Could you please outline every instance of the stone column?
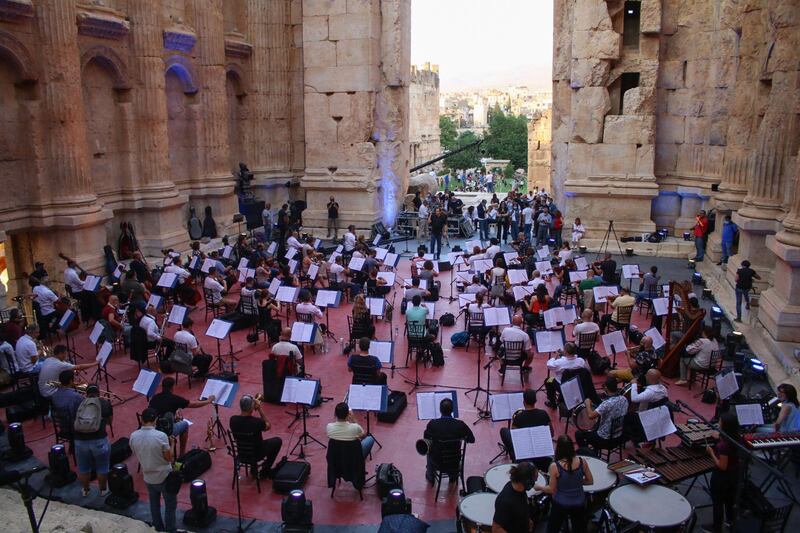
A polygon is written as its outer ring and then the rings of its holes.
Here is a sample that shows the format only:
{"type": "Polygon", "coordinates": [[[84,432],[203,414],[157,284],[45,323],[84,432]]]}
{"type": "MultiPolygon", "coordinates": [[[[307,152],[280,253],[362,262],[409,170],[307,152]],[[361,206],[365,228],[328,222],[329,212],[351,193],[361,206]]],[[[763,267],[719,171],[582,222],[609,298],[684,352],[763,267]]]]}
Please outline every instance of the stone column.
{"type": "Polygon", "coordinates": [[[170,178],[168,154],[167,109],[165,85],[165,69],[162,55],[163,45],[163,32],[160,8],[156,10],[150,0],[131,0],[128,4],[128,12],[131,22],[131,47],[135,76],[133,94],[133,111],[135,124],[135,148],[137,171],[133,180],[137,187],[126,207],[124,217],[136,223],[139,243],[145,253],[160,256],[160,250],[167,247],[180,249],[188,246],[188,235],[185,229],[184,216],[186,197],[179,193],[170,178]]]}

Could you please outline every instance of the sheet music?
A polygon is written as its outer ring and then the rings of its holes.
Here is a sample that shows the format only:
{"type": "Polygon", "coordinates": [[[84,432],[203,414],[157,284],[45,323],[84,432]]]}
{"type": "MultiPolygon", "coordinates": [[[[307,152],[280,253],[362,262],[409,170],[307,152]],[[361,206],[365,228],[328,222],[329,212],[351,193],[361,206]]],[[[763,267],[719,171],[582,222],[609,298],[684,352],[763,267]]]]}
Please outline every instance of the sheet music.
{"type": "Polygon", "coordinates": [[[391,341],[380,341],[372,340],[370,343],[368,354],[376,357],[384,364],[393,364],[393,347],[394,343],[391,341]]]}
{"type": "Polygon", "coordinates": [[[337,307],[340,293],[337,291],[319,289],[315,301],[315,305],[319,307],[337,307]]]}
{"type": "Polygon", "coordinates": [[[92,330],[89,336],[90,341],[95,345],[97,344],[102,334],[104,329],[103,325],[99,322],[95,322],[92,330]]]}
{"type": "Polygon", "coordinates": [[[163,297],[159,295],[153,294],[151,294],[149,298],[147,303],[147,307],[154,307],[152,308],[157,309],[160,307],[163,297]]]}
{"type": "Polygon", "coordinates": [[[627,348],[623,333],[620,329],[615,331],[602,335],[602,341],[606,355],[611,356],[614,352],[611,348],[615,349],[617,354],[622,354],[626,352],[627,348]]]}
{"type": "Polygon", "coordinates": [[[112,275],[112,277],[116,279],[120,279],[122,274],[124,271],[124,266],[122,263],[118,263],[112,275]]]}
{"type": "Polygon", "coordinates": [[[249,263],[248,259],[243,257],[239,261],[237,268],[237,270],[242,270],[248,268],[249,263]]]}
{"type": "Polygon", "coordinates": [[[251,278],[255,278],[255,269],[243,268],[239,270],[239,275],[238,280],[241,284],[245,284],[248,277],[251,278]]]}
{"type": "Polygon", "coordinates": [[[760,404],[756,403],[751,403],[747,404],[739,404],[735,405],[737,418],[739,423],[742,426],[757,425],[763,425],[764,423],[763,412],[760,404]]]}
{"type": "Polygon", "coordinates": [[[279,289],[281,286],[281,280],[278,278],[274,278],[270,283],[267,290],[274,297],[277,293],[279,289]]]}
{"type": "Polygon", "coordinates": [[[288,262],[288,269],[291,274],[297,273],[296,272],[299,263],[297,260],[291,259],[288,262]]]}
{"type": "Polygon", "coordinates": [[[511,420],[516,411],[524,408],[523,392],[510,393],[491,394],[490,399],[491,412],[493,421],[498,421],[511,420]]]}
{"type": "Polygon", "coordinates": [[[99,287],[102,280],[102,276],[87,275],[84,281],[84,290],[88,291],[93,292],[97,291],[99,287]]]}
{"type": "Polygon", "coordinates": [[[614,286],[597,286],[593,287],[594,301],[596,303],[606,303],[608,300],[608,296],[618,296],[618,288],[614,286]]]}
{"type": "Polygon", "coordinates": [[[476,294],[469,293],[459,294],[459,308],[462,308],[472,303],[476,302],[476,294]]]}
{"type": "Polygon", "coordinates": [[[373,246],[378,246],[379,242],[380,243],[382,236],[383,235],[378,234],[373,241],[373,246]]]}
{"type": "Polygon", "coordinates": [[[537,261],[535,264],[535,268],[539,271],[541,275],[552,275],[553,273],[552,264],[548,261],[537,261]]]}
{"type": "Polygon", "coordinates": [[[550,252],[549,247],[545,246],[536,250],[536,254],[539,259],[544,260],[548,258],[550,254],[550,252]]]}
{"type": "Polygon", "coordinates": [[[655,313],[658,316],[663,316],[668,314],[668,308],[669,300],[667,296],[663,298],[656,298],[652,299],[652,302],[655,313]]]}
{"type": "Polygon", "coordinates": [[[216,396],[212,403],[216,405],[220,405],[225,406],[228,402],[228,398],[233,390],[233,383],[225,381],[213,379],[208,379],[205,384],[200,396],[202,398],[208,398],[212,395],[216,396]]]}
{"type": "MultiPolygon", "coordinates": [[[[416,395],[417,408],[419,420],[426,420],[435,419],[440,417],[440,409],[439,411],[440,402],[444,399],[453,399],[455,406],[454,394],[451,390],[447,392],[430,392],[422,393],[418,392],[416,395]]],[[[454,408],[454,418],[456,413],[454,408]]]]}
{"type": "Polygon", "coordinates": [[[739,389],[738,382],[734,371],[729,370],[727,371],[723,371],[716,375],[714,379],[720,399],[724,400],[729,398],[735,394],[739,389]]]}
{"type": "Polygon", "coordinates": [[[187,308],[181,305],[175,304],[172,308],[169,314],[167,319],[168,323],[170,323],[178,325],[182,325],[186,314],[187,308]]]}
{"type": "Polygon", "coordinates": [[[554,452],[551,433],[549,426],[537,426],[529,428],[513,429],[510,430],[515,457],[519,460],[532,458],[553,456],[554,452]]]}
{"type": "Polygon", "coordinates": [[[426,318],[430,320],[433,320],[435,315],[435,303],[433,302],[425,302],[425,303],[421,305],[427,309],[427,313],[426,318]]]}
{"type": "Polygon", "coordinates": [[[382,298],[373,298],[371,297],[366,299],[368,308],[369,307],[371,317],[372,316],[383,316],[384,312],[385,300],[382,298]]]}
{"type": "Polygon", "coordinates": [[[315,263],[311,263],[309,266],[307,275],[310,280],[315,280],[317,277],[320,267],[319,265],[315,263]]]}
{"type": "Polygon", "coordinates": [[[339,244],[335,249],[335,252],[341,254],[343,251],[343,245],[339,244]]]}
{"type": "Polygon", "coordinates": [[[529,280],[527,273],[524,269],[511,269],[507,270],[507,274],[510,284],[513,285],[524,284],[528,282],[529,280]]]}
{"type": "Polygon", "coordinates": [[[374,249],[376,253],[376,259],[380,260],[384,260],[389,251],[388,249],[378,247],[374,249]]]}
{"type": "Polygon", "coordinates": [[[428,280],[422,279],[420,279],[419,282],[419,288],[423,290],[428,290],[428,280]]]}
{"type": "Polygon", "coordinates": [[[148,396],[156,379],[158,379],[160,374],[146,369],[141,369],[132,387],[132,390],[146,396],[148,396]]]}
{"type": "Polygon", "coordinates": [[[277,242],[273,241],[268,247],[267,250],[267,254],[272,255],[274,255],[276,251],[277,247],[277,242]]]}
{"type": "Polygon", "coordinates": [[[642,411],[638,413],[647,441],[652,441],[674,433],[676,429],[670,417],[669,407],[665,406],[662,406],[642,411]]]}
{"type": "Polygon", "coordinates": [[[96,361],[100,362],[100,367],[105,367],[108,359],[110,355],[113,350],[113,346],[109,341],[105,341],[101,346],[96,357],[96,361]]]}
{"type": "Polygon", "coordinates": [[[579,379],[576,377],[569,380],[562,382],[560,387],[562,396],[567,409],[571,410],[582,403],[584,399],[579,379]]]}
{"type": "Polygon", "coordinates": [[[456,272],[456,283],[460,282],[466,285],[468,285],[472,283],[472,278],[473,274],[470,272],[456,272]]]}
{"type": "Polygon", "coordinates": [[[213,259],[209,258],[205,258],[203,262],[201,267],[201,271],[204,273],[208,273],[211,267],[215,267],[216,263],[213,259]]]}
{"type": "Polygon", "coordinates": [[[512,291],[515,299],[519,301],[523,300],[527,295],[533,295],[535,291],[535,287],[530,286],[526,286],[516,286],[512,287],[512,291]]]}
{"type": "Polygon", "coordinates": [[[336,261],[337,256],[338,257],[341,257],[341,253],[336,252],[332,252],[328,260],[326,261],[330,264],[334,264],[336,261]]]}
{"type": "Polygon", "coordinates": [[[519,258],[518,252],[508,252],[503,254],[505,260],[507,264],[507,265],[513,262],[518,262],[518,256],[519,258]]]}
{"type": "Polygon", "coordinates": [[[285,380],[280,402],[301,404],[308,405],[313,405],[315,399],[318,381],[287,377],[285,380]]]}
{"type": "Polygon", "coordinates": [[[295,300],[299,291],[299,289],[295,287],[285,286],[280,286],[277,291],[275,298],[277,301],[285,303],[293,303],[295,300]]]}
{"type": "Polygon", "coordinates": [[[377,278],[385,280],[388,287],[394,285],[396,278],[396,274],[393,272],[377,272],[377,278]]]}
{"type": "Polygon", "coordinates": [[[588,270],[588,263],[585,257],[579,256],[580,257],[575,257],[574,259],[576,266],[579,271],[584,271],[588,270]]]}
{"type": "Polygon", "coordinates": [[[488,259],[482,259],[474,261],[474,269],[478,272],[482,273],[493,268],[493,264],[492,260],[488,259]]]}
{"type": "Polygon", "coordinates": [[[173,273],[168,273],[164,272],[166,273],[162,273],[158,281],[157,286],[165,288],[171,288],[175,285],[177,278],[177,274],[173,273]]]}
{"type": "Polygon", "coordinates": [[[563,335],[562,331],[536,331],[535,335],[537,351],[541,353],[556,352],[563,349],[564,346],[563,335]]]}
{"type": "Polygon", "coordinates": [[[289,247],[285,253],[284,258],[288,260],[289,260],[293,259],[298,252],[298,248],[289,247]]]}
{"type": "Polygon", "coordinates": [[[587,271],[573,271],[569,272],[569,279],[571,283],[578,282],[582,281],[587,279],[587,271]]]}
{"type": "Polygon", "coordinates": [[[426,261],[434,261],[434,255],[435,254],[429,253],[423,255],[423,259],[426,261]]]}
{"type": "Polygon", "coordinates": [[[369,411],[382,412],[382,403],[384,386],[380,385],[364,385],[350,384],[347,397],[347,403],[351,410],[369,411]]]}
{"type": "Polygon", "coordinates": [[[574,305],[568,305],[570,306],[558,307],[544,311],[545,328],[549,329],[560,328],[572,323],[577,319],[577,317],[574,305]]]}
{"type": "Polygon", "coordinates": [[[484,309],[484,322],[486,326],[506,326],[510,325],[510,315],[508,307],[490,307],[484,309]]]}
{"type": "Polygon", "coordinates": [[[232,246],[228,245],[226,245],[223,249],[222,253],[222,257],[226,259],[230,259],[231,254],[233,250],[232,246]]]}
{"type": "Polygon", "coordinates": [[[293,342],[306,343],[312,343],[316,325],[312,323],[294,322],[291,329],[291,336],[290,340],[293,342]]]}
{"type": "Polygon", "coordinates": [[[659,349],[666,344],[665,340],[658,329],[653,327],[645,331],[644,335],[650,337],[653,341],[653,347],[655,351],[659,349]]]}
{"type": "Polygon", "coordinates": [[[465,249],[466,249],[468,253],[472,253],[475,247],[482,248],[482,245],[480,240],[469,240],[471,241],[466,241],[465,245],[465,249]]]}
{"type": "Polygon", "coordinates": [[[233,324],[227,321],[214,318],[210,324],[205,335],[222,340],[228,335],[233,324]]]}
{"type": "Polygon", "coordinates": [[[356,271],[362,271],[365,259],[360,257],[352,257],[348,265],[348,269],[356,271]]]}
{"type": "Polygon", "coordinates": [[[388,267],[395,268],[399,262],[400,256],[395,253],[387,253],[384,259],[384,265],[388,267]]]}
{"type": "Polygon", "coordinates": [[[451,252],[447,254],[449,264],[454,266],[465,263],[463,256],[464,252],[451,252]]]}
{"type": "Polygon", "coordinates": [[[639,278],[640,273],[638,264],[622,264],[622,271],[624,279],[634,279],[639,278]]]}
{"type": "Polygon", "coordinates": [[[188,265],[188,269],[191,270],[196,270],[199,268],[200,256],[196,256],[192,257],[188,265]]]}

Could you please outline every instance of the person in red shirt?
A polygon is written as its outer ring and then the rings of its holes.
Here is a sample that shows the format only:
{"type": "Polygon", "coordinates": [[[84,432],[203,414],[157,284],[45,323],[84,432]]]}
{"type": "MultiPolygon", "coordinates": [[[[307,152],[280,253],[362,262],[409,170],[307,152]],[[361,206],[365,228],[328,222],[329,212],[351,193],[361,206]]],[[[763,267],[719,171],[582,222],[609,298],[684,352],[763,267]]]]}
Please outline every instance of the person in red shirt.
{"type": "Polygon", "coordinates": [[[551,234],[555,241],[556,250],[560,249],[562,245],[562,241],[563,219],[562,215],[560,211],[556,210],[553,214],[553,218],[551,234]]]}
{"type": "Polygon", "coordinates": [[[15,347],[17,339],[18,339],[23,335],[22,318],[18,308],[12,308],[9,312],[9,320],[0,326],[2,335],[5,339],[12,347],[15,347]]]}
{"type": "Polygon", "coordinates": [[[708,220],[705,211],[701,210],[696,217],[696,222],[693,231],[694,238],[695,240],[696,254],[694,261],[701,261],[704,259],[705,249],[705,240],[708,230],[708,220]]]}

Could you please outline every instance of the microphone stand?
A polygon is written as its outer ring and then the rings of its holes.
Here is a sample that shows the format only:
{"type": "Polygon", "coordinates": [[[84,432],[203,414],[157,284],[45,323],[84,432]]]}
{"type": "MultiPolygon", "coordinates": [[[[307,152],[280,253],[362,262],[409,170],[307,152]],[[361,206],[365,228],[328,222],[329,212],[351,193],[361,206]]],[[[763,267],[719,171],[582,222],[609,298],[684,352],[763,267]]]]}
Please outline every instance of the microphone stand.
{"type": "MultiPolygon", "coordinates": [[[[477,424],[480,420],[490,419],[492,415],[490,407],[490,383],[491,369],[493,362],[499,359],[498,355],[493,355],[483,367],[486,370],[487,376],[486,400],[483,408],[478,408],[478,416],[473,423],[473,425],[477,424]]],[[[477,401],[477,394],[476,399],[477,401]]]]}

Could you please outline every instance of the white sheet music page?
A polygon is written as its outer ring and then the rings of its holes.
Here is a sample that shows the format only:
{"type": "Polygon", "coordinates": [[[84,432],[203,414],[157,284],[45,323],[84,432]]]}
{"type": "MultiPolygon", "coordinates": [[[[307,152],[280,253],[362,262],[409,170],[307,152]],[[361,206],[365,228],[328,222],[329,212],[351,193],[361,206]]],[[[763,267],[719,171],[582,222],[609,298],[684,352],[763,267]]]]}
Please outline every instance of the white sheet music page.
{"type": "Polygon", "coordinates": [[[288,403],[298,403],[308,405],[313,404],[316,387],[316,382],[312,380],[308,380],[288,378],[285,382],[282,394],[281,401],[288,403]]]}
{"type": "Polygon", "coordinates": [[[376,357],[384,364],[391,364],[393,344],[391,341],[380,341],[372,340],[370,343],[368,354],[376,357]]]}
{"type": "Polygon", "coordinates": [[[306,343],[311,342],[314,329],[314,323],[293,322],[291,330],[291,336],[290,340],[293,342],[299,342],[306,343]]]}
{"type": "Polygon", "coordinates": [[[609,357],[614,353],[612,347],[615,349],[617,354],[623,354],[627,349],[624,337],[623,332],[619,330],[615,330],[615,331],[602,335],[602,342],[606,353],[609,357]]]}
{"type": "Polygon", "coordinates": [[[511,420],[515,412],[524,407],[523,397],[523,393],[520,392],[516,393],[492,394],[490,397],[492,420],[496,421],[511,420]]]}
{"type": "Polygon", "coordinates": [[[549,426],[536,426],[536,427],[517,429],[511,429],[511,434],[513,447],[516,459],[523,459],[552,456],[554,452],[551,433],[549,426]]]}
{"type": "Polygon", "coordinates": [[[172,324],[182,325],[184,320],[187,309],[186,307],[179,305],[173,305],[168,316],[168,322],[172,324]]]}
{"type": "Polygon", "coordinates": [[[459,294],[459,307],[462,308],[476,301],[476,294],[468,293],[459,294]]]}
{"type": "Polygon", "coordinates": [[[739,389],[738,383],[736,377],[735,372],[731,371],[725,371],[715,375],[715,382],[720,399],[727,399],[734,395],[739,389]]]}
{"type": "Polygon", "coordinates": [[[541,353],[556,352],[563,349],[564,345],[561,331],[536,331],[535,334],[537,351],[541,353]]]}
{"type": "Polygon", "coordinates": [[[584,271],[588,270],[588,263],[585,257],[575,257],[574,259],[576,266],[579,271],[584,271]]]}
{"type": "Polygon", "coordinates": [[[220,380],[208,379],[205,384],[203,391],[202,390],[200,398],[208,398],[213,394],[215,398],[212,403],[218,405],[225,405],[233,387],[232,383],[220,380]]]}
{"type": "Polygon", "coordinates": [[[380,411],[381,407],[383,387],[380,385],[359,385],[351,384],[348,391],[347,402],[351,410],[374,411],[380,411]]]}
{"type": "Polygon", "coordinates": [[[567,409],[571,410],[582,403],[584,400],[579,380],[577,377],[561,383],[561,392],[567,409]]]}
{"type": "Polygon", "coordinates": [[[517,301],[521,301],[528,295],[534,294],[535,288],[527,286],[513,286],[512,290],[514,297],[517,301]]]}
{"type": "Polygon", "coordinates": [[[431,320],[434,319],[435,313],[435,303],[433,302],[424,302],[426,303],[422,304],[427,310],[426,318],[431,320]]]}
{"type": "Polygon", "coordinates": [[[289,247],[291,248],[288,248],[284,256],[287,260],[289,260],[293,259],[298,252],[297,248],[289,247]]]}
{"type": "Polygon", "coordinates": [[[208,336],[222,340],[227,336],[231,328],[232,323],[219,319],[213,319],[208,328],[206,334],[208,336]]]}
{"type": "Polygon", "coordinates": [[[510,325],[509,309],[505,307],[492,307],[484,309],[484,321],[486,326],[505,326],[510,325]]]}
{"type": "Polygon", "coordinates": [[[278,278],[274,278],[270,283],[267,290],[274,297],[277,293],[279,289],[281,286],[281,280],[278,278]]]}
{"type": "Polygon", "coordinates": [[[548,261],[539,261],[535,263],[536,270],[538,270],[542,275],[553,274],[552,264],[548,261]]]}
{"type": "Polygon", "coordinates": [[[669,300],[666,296],[662,298],[656,298],[652,299],[653,308],[657,316],[663,316],[668,314],[668,308],[669,300]]]}
{"type": "Polygon", "coordinates": [[[298,260],[290,259],[288,263],[289,272],[293,274],[296,273],[297,268],[299,264],[298,260]]]}
{"type": "Polygon", "coordinates": [[[203,262],[201,266],[201,271],[205,273],[208,273],[210,268],[215,266],[215,262],[214,260],[210,258],[206,258],[203,262]]]}
{"type": "Polygon", "coordinates": [[[493,264],[491,260],[487,259],[483,259],[474,261],[474,267],[477,272],[485,272],[493,268],[493,264]]]}
{"type": "Polygon", "coordinates": [[[519,256],[517,252],[508,252],[503,254],[505,260],[507,264],[511,263],[513,261],[517,260],[519,256]]]}
{"type": "Polygon", "coordinates": [[[227,245],[223,248],[222,257],[226,259],[230,259],[231,254],[233,250],[233,246],[227,245]]]}
{"type": "Polygon", "coordinates": [[[440,414],[439,407],[440,403],[444,398],[452,399],[452,393],[439,393],[429,392],[427,393],[417,393],[416,396],[418,415],[418,419],[423,420],[427,420],[439,418],[440,414]]]}
{"type": "Polygon", "coordinates": [[[388,249],[378,247],[374,249],[376,253],[376,259],[380,260],[384,260],[389,251],[388,249]]]}
{"type": "Polygon", "coordinates": [[[88,275],[84,283],[84,288],[85,290],[93,292],[97,290],[103,278],[99,276],[88,275]]]}
{"type": "Polygon", "coordinates": [[[335,305],[337,299],[338,291],[324,290],[320,289],[322,290],[318,290],[317,295],[315,301],[315,305],[319,307],[329,307],[335,305]]]}
{"type": "Polygon", "coordinates": [[[309,279],[314,280],[315,280],[318,274],[319,270],[319,265],[315,263],[310,263],[309,267],[307,275],[308,275],[309,279]]]}
{"type": "Polygon", "coordinates": [[[622,267],[623,275],[624,279],[633,279],[638,278],[640,273],[638,264],[623,264],[622,267]]]}
{"type": "Polygon", "coordinates": [[[380,272],[377,274],[377,278],[386,281],[386,286],[390,286],[394,285],[396,278],[396,274],[393,272],[380,272]]]}
{"type": "Polygon", "coordinates": [[[91,342],[96,345],[98,342],[102,334],[104,329],[103,325],[99,322],[95,322],[92,330],[89,336],[91,342]]]}
{"type": "Polygon", "coordinates": [[[536,254],[539,259],[543,260],[548,258],[550,254],[550,252],[549,247],[545,246],[536,250],[536,254]]]}
{"type": "Polygon", "coordinates": [[[739,423],[741,426],[756,425],[763,425],[764,423],[763,412],[760,404],[754,403],[747,404],[739,404],[735,405],[737,418],[739,423]]]}
{"type": "Polygon", "coordinates": [[[465,243],[465,249],[466,249],[468,253],[472,254],[473,251],[475,247],[482,248],[481,241],[477,240],[470,240],[465,243]]]}
{"type": "Polygon", "coordinates": [[[670,417],[669,409],[666,405],[638,412],[644,430],[647,441],[651,441],[674,433],[676,429],[670,417]]]}
{"type": "Polygon", "coordinates": [[[515,285],[527,283],[529,280],[527,273],[524,269],[511,269],[506,272],[511,285],[515,285]]]}
{"type": "Polygon", "coordinates": [[[360,257],[352,257],[348,265],[348,269],[356,271],[361,271],[363,267],[365,259],[360,257]]]}
{"type": "Polygon", "coordinates": [[[171,288],[174,284],[177,278],[177,274],[163,272],[158,281],[157,286],[167,288],[171,288]]]}
{"type": "Polygon", "coordinates": [[[160,305],[162,300],[161,296],[155,294],[151,294],[149,298],[147,304],[147,308],[152,307],[156,310],[160,305]]]}
{"type": "Polygon", "coordinates": [[[96,357],[96,361],[98,361],[101,367],[105,367],[108,359],[113,349],[112,343],[105,341],[101,346],[96,357]]]}
{"type": "Polygon", "coordinates": [[[276,300],[286,303],[290,303],[294,302],[297,292],[297,288],[288,286],[282,286],[278,288],[276,295],[276,300]]]}
{"type": "Polygon", "coordinates": [[[151,386],[158,375],[158,373],[145,369],[141,369],[133,385],[132,390],[146,396],[150,391],[151,386]]]}
{"type": "Polygon", "coordinates": [[[367,298],[367,304],[370,310],[371,316],[382,316],[384,312],[384,308],[385,300],[382,298],[367,298]]]}
{"type": "Polygon", "coordinates": [[[572,271],[570,272],[569,273],[569,279],[572,283],[581,281],[587,279],[587,271],[572,271]]]}
{"type": "Polygon", "coordinates": [[[274,255],[276,251],[277,247],[277,242],[274,242],[274,241],[268,246],[267,251],[267,253],[270,255],[274,255]]]}
{"type": "Polygon", "coordinates": [[[385,265],[394,268],[397,264],[399,260],[399,255],[395,253],[387,253],[384,259],[383,260],[385,265]]]}
{"type": "Polygon", "coordinates": [[[655,351],[659,349],[666,344],[664,339],[660,332],[657,328],[653,327],[645,331],[644,335],[650,337],[653,341],[653,347],[655,351]]]}

